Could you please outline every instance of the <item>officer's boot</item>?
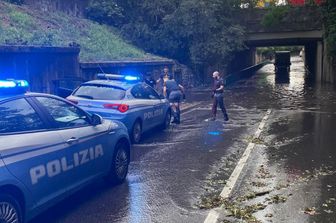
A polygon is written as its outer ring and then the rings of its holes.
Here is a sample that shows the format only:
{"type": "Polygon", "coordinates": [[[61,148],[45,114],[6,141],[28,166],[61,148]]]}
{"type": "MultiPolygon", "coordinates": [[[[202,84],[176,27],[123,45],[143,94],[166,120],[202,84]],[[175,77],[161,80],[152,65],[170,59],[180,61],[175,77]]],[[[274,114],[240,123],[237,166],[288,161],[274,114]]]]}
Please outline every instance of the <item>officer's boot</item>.
{"type": "Polygon", "coordinates": [[[177,116],[177,112],[173,110],[171,111],[172,113],[173,119],[172,123],[177,123],[177,118],[178,120],[177,116]]]}
{"type": "Polygon", "coordinates": [[[227,113],[224,113],[224,121],[229,121],[229,119],[227,113]]]}
{"type": "Polygon", "coordinates": [[[180,124],[180,108],[177,108],[176,115],[176,124],[180,124]]]}

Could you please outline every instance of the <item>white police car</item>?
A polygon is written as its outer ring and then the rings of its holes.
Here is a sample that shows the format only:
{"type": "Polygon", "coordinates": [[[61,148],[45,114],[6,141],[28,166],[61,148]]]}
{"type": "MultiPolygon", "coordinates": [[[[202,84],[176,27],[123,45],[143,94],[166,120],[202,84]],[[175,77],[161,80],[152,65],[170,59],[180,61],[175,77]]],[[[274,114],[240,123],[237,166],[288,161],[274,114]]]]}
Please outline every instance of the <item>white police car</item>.
{"type": "Polygon", "coordinates": [[[165,128],[170,125],[171,115],[170,108],[168,100],[161,98],[157,92],[153,88],[146,84],[139,81],[137,77],[131,76],[126,76],[110,74],[97,74],[98,80],[89,81],[83,84],[72,93],[67,99],[87,111],[99,114],[104,118],[114,120],[119,120],[125,124],[129,132],[131,138],[134,143],[138,143],[141,139],[142,133],[158,126],[165,128]]]}
{"type": "Polygon", "coordinates": [[[25,81],[4,80],[0,82],[0,223],[19,223],[28,221],[39,213],[83,186],[100,177],[104,177],[112,183],[121,183],[127,175],[130,158],[130,143],[126,127],[121,122],[104,120],[99,115],[89,114],[71,103],[58,97],[46,94],[28,93],[23,92],[28,85],[25,81]]]}

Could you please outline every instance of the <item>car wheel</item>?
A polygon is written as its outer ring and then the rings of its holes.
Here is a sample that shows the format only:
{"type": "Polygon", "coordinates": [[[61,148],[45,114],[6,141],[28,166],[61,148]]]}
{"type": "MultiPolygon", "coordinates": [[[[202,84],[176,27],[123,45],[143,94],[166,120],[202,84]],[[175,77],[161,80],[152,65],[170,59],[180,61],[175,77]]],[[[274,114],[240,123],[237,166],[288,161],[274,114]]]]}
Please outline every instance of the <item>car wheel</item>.
{"type": "Polygon", "coordinates": [[[127,175],[128,171],[128,166],[130,162],[129,148],[128,143],[124,142],[120,142],[119,141],[115,147],[110,171],[107,177],[106,178],[107,181],[113,184],[118,184],[122,183],[125,179],[127,175]]]}
{"type": "Polygon", "coordinates": [[[22,223],[22,211],[20,206],[17,200],[13,197],[11,195],[5,194],[0,193],[0,222],[3,223],[22,223]]]}
{"type": "Polygon", "coordinates": [[[162,125],[162,129],[165,129],[169,127],[171,122],[171,112],[169,111],[167,111],[164,122],[162,125]]]}
{"type": "Polygon", "coordinates": [[[133,143],[139,143],[141,139],[142,133],[142,128],[141,124],[139,120],[137,120],[134,124],[132,130],[131,138],[133,143]]]}

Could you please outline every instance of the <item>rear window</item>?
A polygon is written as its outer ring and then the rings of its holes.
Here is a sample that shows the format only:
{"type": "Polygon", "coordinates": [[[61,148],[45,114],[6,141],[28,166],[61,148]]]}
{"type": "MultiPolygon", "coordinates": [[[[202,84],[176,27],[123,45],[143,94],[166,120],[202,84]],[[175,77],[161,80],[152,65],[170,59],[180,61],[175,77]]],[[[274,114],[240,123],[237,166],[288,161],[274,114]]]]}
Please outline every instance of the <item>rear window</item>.
{"type": "Polygon", "coordinates": [[[124,98],[125,96],[125,90],[116,87],[103,85],[83,85],[77,89],[73,95],[79,97],[90,99],[101,100],[120,100],[124,98]]]}

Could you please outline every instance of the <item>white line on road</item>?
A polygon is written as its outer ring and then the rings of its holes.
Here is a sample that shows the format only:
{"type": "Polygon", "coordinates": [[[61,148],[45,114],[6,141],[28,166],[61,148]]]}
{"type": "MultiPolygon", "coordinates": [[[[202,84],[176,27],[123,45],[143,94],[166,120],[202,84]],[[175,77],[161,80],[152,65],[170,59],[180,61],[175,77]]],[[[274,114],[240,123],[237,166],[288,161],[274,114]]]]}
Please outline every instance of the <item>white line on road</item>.
{"type": "Polygon", "coordinates": [[[181,107],[181,112],[182,112],[188,109],[199,106],[201,103],[194,103],[196,104],[191,104],[187,106],[183,107],[181,107]]]}
{"type": "MultiPolygon", "coordinates": [[[[250,142],[247,147],[241,158],[237,164],[233,172],[227,182],[220,195],[221,197],[225,199],[229,197],[241,173],[243,169],[246,164],[251,152],[253,149],[256,143],[250,142]]],[[[259,138],[262,131],[270,114],[271,114],[271,109],[268,109],[260,124],[259,125],[258,129],[254,135],[255,138],[259,138]]],[[[204,222],[205,223],[216,223],[218,220],[219,215],[218,211],[214,210],[211,210],[208,215],[204,222]]]]}

